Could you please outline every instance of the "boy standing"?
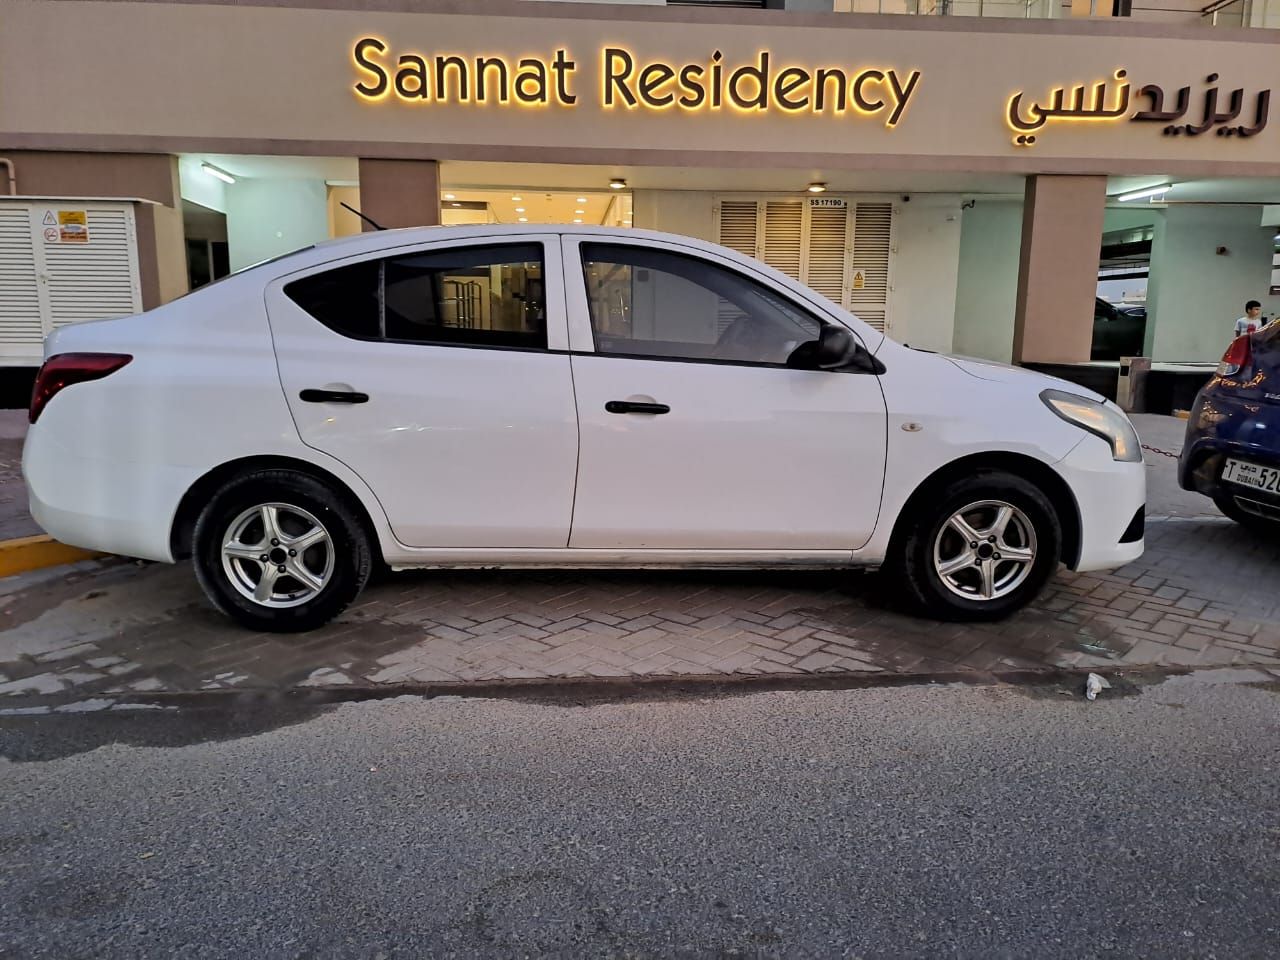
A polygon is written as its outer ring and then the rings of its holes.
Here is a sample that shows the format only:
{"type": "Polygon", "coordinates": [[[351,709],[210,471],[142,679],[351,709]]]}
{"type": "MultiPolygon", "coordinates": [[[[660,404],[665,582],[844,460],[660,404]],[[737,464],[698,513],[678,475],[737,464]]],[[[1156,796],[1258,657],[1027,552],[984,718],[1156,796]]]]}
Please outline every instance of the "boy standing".
{"type": "Polygon", "coordinates": [[[1260,318],[1262,304],[1256,300],[1249,300],[1245,306],[1247,312],[1234,323],[1234,336],[1238,337],[1256,332],[1262,324],[1260,318]]]}

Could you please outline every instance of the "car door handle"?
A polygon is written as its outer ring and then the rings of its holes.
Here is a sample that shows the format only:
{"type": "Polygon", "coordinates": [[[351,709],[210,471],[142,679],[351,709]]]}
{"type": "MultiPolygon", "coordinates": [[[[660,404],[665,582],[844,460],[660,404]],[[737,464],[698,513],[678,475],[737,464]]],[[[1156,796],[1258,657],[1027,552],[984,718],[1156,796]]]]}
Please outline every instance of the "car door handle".
{"type": "Polygon", "coordinates": [[[613,414],[649,414],[653,415],[666,414],[670,412],[670,407],[666,404],[647,402],[619,401],[608,401],[605,405],[606,411],[613,414]]]}
{"type": "Polygon", "coordinates": [[[323,403],[348,403],[355,404],[368,402],[369,396],[364,393],[352,391],[343,391],[320,389],[303,389],[300,394],[300,399],[306,402],[323,403]]]}

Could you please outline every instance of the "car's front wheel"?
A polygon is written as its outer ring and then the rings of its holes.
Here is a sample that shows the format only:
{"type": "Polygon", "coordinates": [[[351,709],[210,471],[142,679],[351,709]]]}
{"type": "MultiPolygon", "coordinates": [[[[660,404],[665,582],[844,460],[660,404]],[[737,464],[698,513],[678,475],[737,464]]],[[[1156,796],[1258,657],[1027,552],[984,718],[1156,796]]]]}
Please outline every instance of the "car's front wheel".
{"type": "Polygon", "coordinates": [[[883,570],[892,588],[912,607],[938,619],[958,621],[996,620],[1011,614],[1035,598],[1058,567],[1062,541],[1061,523],[1049,499],[1033,483],[1004,471],[981,471],[953,481],[923,497],[913,498],[883,570]]]}
{"type": "Polygon", "coordinates": [[[368,535],[345,501],[313,477],[278,470],[263,470],[239,477],[222,486],[199,516],[194,533],[194,564],[198,580],[212,602],[226,614],[252,629],[273,632],[295,632],[313,629],[331,620],[350,604],[368,580],[373,563],[368,535]]]}

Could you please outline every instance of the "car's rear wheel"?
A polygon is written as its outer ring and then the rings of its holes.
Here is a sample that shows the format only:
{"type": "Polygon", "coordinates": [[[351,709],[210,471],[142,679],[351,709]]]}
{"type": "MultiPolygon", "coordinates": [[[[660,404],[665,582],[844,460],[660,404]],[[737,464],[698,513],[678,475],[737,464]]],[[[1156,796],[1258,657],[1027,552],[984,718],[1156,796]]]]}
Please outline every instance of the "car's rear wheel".
{"type": "Polygon", "coordinates": [[[1010,615],[1036,597],[1056,570],[1061,553],[1062,527],[1051,502],[1035,485],[1018,476],[1000,471],[980,471],[913,499],[882,571],[892,589],[912,608],[942,620],[965,621],[994,620],[1010,615]]]}
{"type": "Polygon", "coordinates": [[[313,629],[331,620],[350,604],[368,580],[374,562],[367,534],[344,500],[315,478],[286,471],[264,470],[233,479],[216,493],[200,515],[194,531],[194,564],[198,580],[212,602],[223,612],[252,629],[274,632],[295,632],[313,629]]]}

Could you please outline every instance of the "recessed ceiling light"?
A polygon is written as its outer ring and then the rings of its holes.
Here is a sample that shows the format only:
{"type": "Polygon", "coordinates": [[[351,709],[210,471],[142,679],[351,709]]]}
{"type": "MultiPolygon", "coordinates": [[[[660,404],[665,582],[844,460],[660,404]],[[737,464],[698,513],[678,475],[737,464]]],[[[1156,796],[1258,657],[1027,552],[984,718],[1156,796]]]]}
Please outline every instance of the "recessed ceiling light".
{"type": "Polygon", "coordinates": [[[444,194],[444,199],[448,200],[452,200],[456,199],[455,194],[449,193],[444,194]]]}
{"type": "Polygon", "coordinates": [[[580,224],[584,221],[580,218],[576,218],[572,221],[576,224],[580,224]]]}
{"type": "Polygon", "coordinates": [[[526,208],[520,207],[515,208],[516,213],[522,213],[526,212],[526,208]]]}
{"type": "Polygon", "coordinates": [[[523,216],[518,218],[519,222],[527,222],[528,218],[523,216]]]}
{"type": "Polygon", "coordinates": [[[809,193],[821,193],[826,191],[827,187],[825,183],[821,182],[812,182],[806,188],[809,193]]]}
{"type": "Polygon", "coordinates": [[[515,202],[519,202],[523,199],[522,198],[521,196],[513,196],[512,195],[511,200],[515,202]]]}
{"type": "Polygon", "coordinates": [[[578,215],[584,214],[586,212],[582,209],[576,209],[575,208],[574,213],[578,215]]]}
{"type": "Polygon", "coordinates": [[[632,222],[631,219],[624,219],[623,222],[624,225],[631,225],[632,222]]]}
{"type": "Polygon", "coordinates": [[[627,185],[626,180],[622,178],[615,177],[610,180],[609,185],[611,189],[618,190],[625,189],[627,185]]]}
{"type": "Polygon", "coordinates": [[[454,202],[450,204],[453,207],[461,207],[461,203],[459,202],[454,202]]]}
{"type": "Polygon", "coordinates": [[[576,203],[585,203],[587,202],[587,198],[585,197],[580,197],[576,198],[576,203]]]}

